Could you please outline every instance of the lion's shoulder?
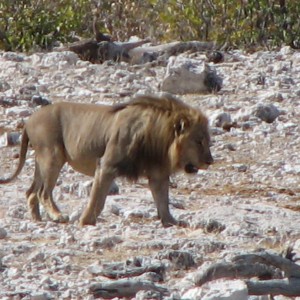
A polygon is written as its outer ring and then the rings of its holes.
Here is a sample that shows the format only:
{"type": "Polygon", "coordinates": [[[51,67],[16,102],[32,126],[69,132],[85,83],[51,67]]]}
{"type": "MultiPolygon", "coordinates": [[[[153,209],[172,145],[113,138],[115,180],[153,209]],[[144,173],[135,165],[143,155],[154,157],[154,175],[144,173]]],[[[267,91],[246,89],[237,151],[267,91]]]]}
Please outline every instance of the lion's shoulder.
{"type": "Polygon", "coordinates": [[[173,113],[183,112],[183,111],[187,112],[192,110],[191,107],[186,104],[181,100],[172,95],[167,93],[163,93],[162,95],[156,95],[148,94],[138,95],[128,102],[127,103],[117,104],[113,106],[112,111],[115,112],[121,111],[127,108],[144,111],[146,110],[160,113],[164,114],[165,112],[169,115],[173,113]]]}

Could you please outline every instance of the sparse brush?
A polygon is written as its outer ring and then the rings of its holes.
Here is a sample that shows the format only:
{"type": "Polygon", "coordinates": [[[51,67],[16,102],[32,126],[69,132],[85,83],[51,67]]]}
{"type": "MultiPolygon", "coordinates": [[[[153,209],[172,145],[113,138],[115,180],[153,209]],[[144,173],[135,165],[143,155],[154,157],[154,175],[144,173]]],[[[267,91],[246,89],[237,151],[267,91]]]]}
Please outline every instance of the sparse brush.
{"type": "Polygon", "coordinates": [[[256,48],[261,47],[272,48],[286,44],[296,48],[300,48],[300,1],[242,0],[237,1],[218,0],[214,1],[206,0],[146,0],[138,1],[120,0],[116,1],[104,0],[55,0],[51,1],[43,0],[3,0],[0,4],[0,49],[9,50],[25,51],[51,48],[55,42],[59,41],[64,43],[72,40],[74,34],[85,37],[93,37],[92,23],[93,17],[97,15],[100,30],[107,31],[117,40],[126,40],[135,34],[141,38],[149,37],[160,42],[174,40],[190,40],[215,41],[230,48],[256,48]]]}

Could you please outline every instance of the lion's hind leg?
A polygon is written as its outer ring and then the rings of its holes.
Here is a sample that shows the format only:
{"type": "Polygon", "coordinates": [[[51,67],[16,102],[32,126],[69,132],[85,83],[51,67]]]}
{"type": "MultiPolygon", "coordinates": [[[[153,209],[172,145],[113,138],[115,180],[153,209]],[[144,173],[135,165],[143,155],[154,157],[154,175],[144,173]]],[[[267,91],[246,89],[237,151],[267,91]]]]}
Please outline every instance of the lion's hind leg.
{"type": "Polygon", "coordinates": [[[35,168],[34,180],[30,188],[27,190],[26,195],[28,207],[32,218],[35,221],[41,221],[41,218],[39,204],[39,199],[37,194],[40,187],[41,187],[41,182],[40,177],[37,173],[38,171],[37,164],[35,168]]]}
{"type": "MultiPolygon", "coordinates": [[[[58,146],[54,147],[42,149],[43,150],[36,151],[36,173],[35,181],[38,188],[38,192],[37,195],[40,202],[43,206],[49,216],[53,221],[63,223],[68,222],[69,219],[67,215],[62,214],[58,207],[54,202],[52,192],[54,188],[61,169],[65,162],[64,151],[58,146]]],[[[31,209],[35,210],[34,209],[36,199],[32,193],[30,198],[27,200],[30,201],[31,209]]]]}

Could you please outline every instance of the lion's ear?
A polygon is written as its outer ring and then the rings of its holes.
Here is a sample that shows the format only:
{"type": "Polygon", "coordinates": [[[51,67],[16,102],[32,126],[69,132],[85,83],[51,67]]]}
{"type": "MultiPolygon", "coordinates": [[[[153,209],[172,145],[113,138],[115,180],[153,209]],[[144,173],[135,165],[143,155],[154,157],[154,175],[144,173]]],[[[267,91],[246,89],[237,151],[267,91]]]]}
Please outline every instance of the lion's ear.
{"type": "Polygon", "coordinates": [[[176,137],[179,136],[185,132],[188,126],[188,121],[182,118],[183,119],[180,119],[174,124],[175,134],[176,137]]]}

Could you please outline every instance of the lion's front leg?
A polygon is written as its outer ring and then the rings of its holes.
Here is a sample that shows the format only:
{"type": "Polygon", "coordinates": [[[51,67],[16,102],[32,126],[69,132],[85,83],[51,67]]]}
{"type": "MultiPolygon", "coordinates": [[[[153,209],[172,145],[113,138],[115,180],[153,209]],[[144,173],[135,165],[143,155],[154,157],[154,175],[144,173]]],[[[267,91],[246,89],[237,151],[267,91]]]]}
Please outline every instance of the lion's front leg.
{"type": "Polygon", "coordinates": [[[91,193],[91,197],[89,202],[80,219],[80,226],[89,225],[95,225],[97,218],[101,212],[103,210],[106,198],[109,192],[110,188],[115,176],[110,173],[106,172],[105,170],[101,170],[99,165],[98,165],[95,172],[94,180],[91,193]]]}
{"type": "Polygon", "coordinates": [[[169,208],[169,177],[161,178],[151,178],[150,176],[149,181],[149,186],[156,204],[159,218],[160,218],[162,223],[164,227],[168,227],[179,223],[174,219],[170,213],[169,208]]]}

